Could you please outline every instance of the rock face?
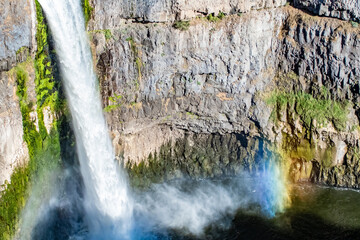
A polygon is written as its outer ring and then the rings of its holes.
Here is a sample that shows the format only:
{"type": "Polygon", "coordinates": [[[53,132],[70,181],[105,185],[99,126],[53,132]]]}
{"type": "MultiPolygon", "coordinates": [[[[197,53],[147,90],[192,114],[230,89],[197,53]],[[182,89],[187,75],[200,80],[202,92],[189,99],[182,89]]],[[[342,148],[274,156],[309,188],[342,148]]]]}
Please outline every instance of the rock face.
{"type": "MultiPolygon", "coordinates": [[[[358,137],[358,108],[354,103],[359,99],[359,30],[348,23],[334,19],[315,17],[290,7],[251,11],[242,15],[232,14],[219,21],[211,22],[204,18],[191,19],[188,30],[182,31],[172,26],[172,19],[187,19],[186,14],[178,13],[173,17],[169,11],[163,20],[154,20],[125,16],[112,17],[112,21],[95,9],[95,24],[89,24],[97,68],[100,78],[101,92],[110,128],[114,137],[118,155],[132,162],[139,162],[150,154],[160,150],[159,146],[172,140],[172,147],[187,134],[232,134],[242,134],[249,139],[260,137],[283,147],[290,165],[289,172],[293,180],[309,180],[330,185],[360,187],[359,161],[353,157],[359,145],[358,137]],[[307,92],[316,97],[324,86],[335,101],[350,101],[349,109],[343,108],[348,114],[344,129],[340,130],[330,122],[327,126],[319,127],[315,123],[310,128],[305,126],[295,107],[279,112],[275,122],[271,118],[274,108],[266,103],[266,96],[275,90],[307,92]],[[140,151],[125,147],[131,145],[147,146],[140,151]],[[292,150],[286,149],[287,138],[292,139],[292,150]],[[157,136],[156,144],[147,144],[153,135],[157,136]],[[303,153],[304,140],[309,152],[309,156],[303,153]],[[158,22],[145,24],[141,21],[158,22]],[[347,158],[354,163],[349,166],[347,158]],[[297,77],[288,77],[289,73],[297,77]]],[[[235,14],[238,10],[218,10],[235,14]]],[[[192,7],[194,13],[199,12],[195,3],[192,7]]],[[[217,12],[210,9],[204,13],[217,12]]]]}
{"type": "MultiPolygon", "coordinates": [[[[291,5],[307,10],[303,12],[286,5],[287,0],[244,0],[208,1],[167,0],[137,1],[89,0],[94,9],[88,26],[94,55],[94,62],[100,81],[100,89],[117,156],[136,164],[160,151],[164,157],[182,159],[185,163],[194,156],[198,165],[208,166],[204,160],[219,155],[200,156],[206,154],[201,151],[226,142],[231,142],[231,149],[242,142],[251,142],[255,139],[275,144],[285,152],[284,156],[289,163],[289,175],[294,181],[307,180],[337,186],[360,187],[359,121],[360,37],[356,25],[338,19],[359,21],[359,1],[348,1],[294,0],[291,5]],[[305,92],[316,98],[324,87],[328,90],[332,101],[349,102],[341,111],[347,112],[347,118],[340,130],[332,119],[320,126],[315,119],[306,125],[296,106],[289,104],[280,108],[267,104],[267,97],[277,90],[288,92],[305,92]],[[182,31],[174,27],[174,21],[190,21],[189,29],[182,31]],[[228,15],[221,19],[209,20],[205,16],[222,12],[228,15]],[[246,141],[230,141],[241,135],[246,141]],[[184,149],[180,146],[192,146],[194,150],[184,149]],[[309,16],[306,11],[323,17],[309,16]]],[[[30,0],[0,1],[0,68],[0,138],[0,184],[9,177],[12,170],[27,154],[22,138],[22,126],[14,78],[7,72],[35,51],[35,19],[34,2],[30,0]]],[[[189,174],[198,171],[192,166],[185,164],[189,174]]],[[[216,176],[216,166],[209,176],[216,176]]],[[[221,159],[218,163],[225,164],[227,160],[221,159]]],[[[34,93],[29,96],[34,99],[34,93]]]]}
{"type": "Polygon", "coordinates": [[[158,25],[154,24],[125,24],[120,28],[112,31],[112,39],[106,40],[103,33],[94,33],[93,40],[98,58],[97,65],[99,72],[102,96],[107,105],[111,104],[114,108],[109,119],[109,124],[114,132],[123,133],[135,132],[156,124],[164,125],[194,132],[213,133],[250,132],[255,125],[266,128],[271,110],[259,111],[261,107],[254,96],[256,92],[265,90],[266,84],[273,78],[279,42],[276,37],[281,31],[280,27],[284,17],[280,10],[254,12],[243,16],[232,16],[221,22],[211,23],[204,19],[195,21],[186,32],[175,29],[169,24],[158,25]]]}
{"type": "Polygon", "coordinates": [[[4,184],[5,180],[9,180],[13,169],[20,164],[25,162],[27,157],[27,147],[23,140],[23,134],[22,119],[16,94],[16,88],[14,79],[9,77],[6,72],[0,72],[0,97],[1,101],[0,110],[0,185],[4,184]]]}
{"type": "Polygon", "coordinates": [[[32,48],[34,46],[35,32],[35,17],[34,2],[31,0],[14,0],[10,1],[6,0],[1,0],[0,3],[1,16],[0,17],[0,71],[7,71],[18,62],[22,61],[22,59],[16,59],[16,52],[22,47],[32,48]]]}
{"type": "MultiPolygon", "coordinates": [[[[34,45],[35,29],[34,14],[35,16],[34,6],[34,2],[29,0],[17,0],[11,1],[5,0],[1,0],[0,5],[0,97],[0,185],[4,184],[5,180],[9,180],[13,169],[20,164],[24,164],[28,156],[27,147],[23,140],[23,132],[22,117],[20,112],[18,98],[16,95],[16,77],[13,73],[7,72],[18,63],[25,61],[29,53],[29,49],[33,49],[34,45]]],[[[34,76],[33,68],[29,70],[34,76]]]]}
{"type": "Polygon", "coordinates": [[[154,182],[162,182],[176,178],[187,177],[189,176],[195,179],[199,179],[209,178],[217,176],[231,176],[243,173],[244,170],[250,173],[260,173],[269,162],[275,162],[278,156],[269,150],[270,144],[257,137],[249,138],[242,134],[221,134],[217,133],[213,134],[203,134],[187,132],[180,138],[176,142],[170,141],[163,145],[157,152],[153,152],[148,159],[147,165],[141,163],[137,165],[128,164],[131,184],[137,187],[148,187],[154,182]]]}
{"type": "Polygon", "coordinates": [[[313,13],[317,15],[337,18],[342,19],[347,21],[351,20],[356,21],[360,21],[360,0],[293,0],[294,6],[304,9],[313,13]]]}
{"type": "Polygon", "coordinates": [[[182,0],[153,0],[149,1],[139,0],[133,1],[123,0],[119,1],[107,0],[92,0],[91,2],[94,7],[94,18],[91,24],[95,29],[102,29],[115,28],[125,19],[133,19],[142,22],[167,22],[177,20],[191,19],[197,16],[203,16],[212,13],[218,14],[220,11],[226,14],[244,12],[248,12],[251,10],[255,10],[267,8],[279,7],[286,4],[286,0],[215,0],[211,1],[207,0],[194,1],[182,0]]]}
{"type": "Polygon", "coordinates": [[[308,79],[313,79],[327,87],[336,90],[332,93],[339,96],[339,98],[353,100],[360,92],[355,90],[359,88],[360,70],[360,42],[358,29],[353,27],[348,23],[342,23],[334,19],[323,19],[319,17],[308,18],[302,17],[294,12],[287,20],[284,27],[283,38],[282,57],[280,61],[280,67],[284,72],[293,71],[297,74],[308,79]]]}

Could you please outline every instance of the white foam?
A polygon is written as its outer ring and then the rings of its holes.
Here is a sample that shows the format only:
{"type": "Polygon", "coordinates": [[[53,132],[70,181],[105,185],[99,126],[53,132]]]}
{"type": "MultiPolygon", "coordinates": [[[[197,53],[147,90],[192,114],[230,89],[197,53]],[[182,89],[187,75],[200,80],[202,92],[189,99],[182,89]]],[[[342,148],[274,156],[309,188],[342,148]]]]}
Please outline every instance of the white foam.
{"type": "Polygon", "coordinates": [[[127,179],[122,169],[118,167],[102,110],[97,83],[92,64],[92,58],[84,26],[83,12],[79,0],[39,0],[48,20],[55,42],[55,48],[59,59],[61,72],[73,121],[77,144],[78,155],[80,160],[81,171],[86,189],[84,202],[86,211],[88,216],[87,220],[92,231],[100,231],[105,226],[111,224],[114,231],[124,231],[131,227],[132,203],[129,199],[127,179]]]}

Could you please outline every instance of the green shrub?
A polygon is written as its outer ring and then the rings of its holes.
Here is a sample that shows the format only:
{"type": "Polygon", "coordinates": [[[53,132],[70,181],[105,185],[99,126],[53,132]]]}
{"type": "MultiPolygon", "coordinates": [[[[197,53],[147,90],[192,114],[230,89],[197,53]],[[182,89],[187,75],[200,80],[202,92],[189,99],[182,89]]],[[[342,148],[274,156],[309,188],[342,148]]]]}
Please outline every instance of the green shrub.
{"type": "Polygon", "coordinates": [[[220,11],[217,17],[221,20],[225,17],[225,13],[224,13],[220,11]]]}
{"type": "Polygon", "coordinates": [[[115,93],[114,97],[109,96],[109,100],[111,103],[111,105],[106,106],[104,109],[105,112],[111,112],[111,111],[120,107],[121,107],[124,102],[123,96],[121,95],[116,95],[115,93]]]}
{"type": "Polygon", "coordinates": [[[189,21],[178,21],[174,23],[173,27],[182,31],[188,30],[189,29],[190,23],[189,21]]]}
{"type": "Polygon", "coordinates": [[[217,22],[219,19],[216,17],[215,17],[213,13],[211,15],[210,13],[207,17],[207,21],[208,20],[211,22],[217,22]]]}
{"type": "Polygon", "coordinates": [[[94,9],[90,6],[89,1],[90,0],[82,0],[82,5],[84,13],[85,22],[86,26],[91,17],[92,13],[94,9]]]}
{"type": "Polygon", "coordinates": [[[207,18],[208,21],[213,22],[217,22],[221,20],[225,17],[225,13],[224,13],[220,11],[218,15],[216,17],[214,13],[209,14],[206,18],[207,18]]]}
{"type": "Polygon", "coordinates": [[[104,35],[106,40],[110,40],[113,36],[111,30],[107,29],[105,30],[104,31],[104,35]]]}
{"type": "Polygon", "coordinates": [[[351,23],[352,27],[357,28],[358,28],[359,24],[358,22],[353,21],[349,22],[351,23]]]}

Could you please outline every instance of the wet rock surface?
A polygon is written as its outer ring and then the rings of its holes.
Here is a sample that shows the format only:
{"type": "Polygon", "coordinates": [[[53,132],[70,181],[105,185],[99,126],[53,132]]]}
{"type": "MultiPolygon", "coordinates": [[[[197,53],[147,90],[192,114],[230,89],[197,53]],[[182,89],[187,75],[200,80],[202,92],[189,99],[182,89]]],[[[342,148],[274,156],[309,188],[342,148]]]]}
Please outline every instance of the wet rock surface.
{"type": "Polygon", "coordinates": [[[271,111],[258,111],[259,106],[254,106],[255,92],[262,91],[274,75],[273,69],[275,68],[278,42],[273,36],[280,33],[280,25],[283,16],[280,11],[275,11],[258,12],[241,17],[237,16],[231,16],[220,23],[211,23],[203,19],[197,21],[185,32],[175,29],[169,24],[158,25],[154,24],[147,25],[139,24],[124,25],[122,28],[112,31],[112,38],[107,40],[102,33],[95,33],[93,40],[97,54],[97,68],[99,72],[102,97],[105,104],[114,106],[109,119],[109,123],[113,129],[121,127],[127,128],[137,123],[144,125],[154,122],[173,125],[177,128],[190,130],[196,132],[225,132],[244,131],[249,132],[251,127],[257,125],[265,127],[271,111]],[[248,115],[251,110],[259,115],[254,115],[249,122],[248,115]],[[265,18],[268,24],[263,24],[265,18]],[[118,126],[119,121],[124,126],[118,126]]]}
{"type": "Polygon", "coordinates": [[[9,77],[6,73],[2,72],[0,74],[0,146],[0,186],[10,179],[11,174],[14,168],[17,166],[25,163],[27,158],[27,147],[23,140],[23,132],[22,119],[16,94],[16,88],[14,79],[9,77]]]}
{"type": "Polygon", "coordinates": [[[242,173],[247,172],[255,175],[261,173],[269,165],[277,161],[279,156],[271,152],[271,144],[265,140],[260,138],[250,138],[243,134],[234,134],[236,133],[222,135],[217,133],[213,134],[199,134],[191,132],[185,132],[183,137],[171,142],[170,141],[165,144],[157,151],[150,154],[146,159],[146,163],[140,161],[138,164],[129,162],[127,166],[128,167],[132,186],[140,188],[145,188],[149,186],[153,183],[167,181],[178,178],[187,178],[198,179],[235,176],[242,173]]]}

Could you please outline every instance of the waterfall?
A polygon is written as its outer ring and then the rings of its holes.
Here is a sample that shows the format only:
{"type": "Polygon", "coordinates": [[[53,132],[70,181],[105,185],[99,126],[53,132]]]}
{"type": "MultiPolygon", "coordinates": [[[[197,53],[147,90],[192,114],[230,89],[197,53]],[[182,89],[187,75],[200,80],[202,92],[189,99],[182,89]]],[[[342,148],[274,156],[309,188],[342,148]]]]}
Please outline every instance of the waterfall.
{"type": "Polygon", "coordinates": [[[51,29],[55,42],[55,48],[59,59],[61,72],[74,127],[76,137],[77,149],[81,171],[85,187],[84,204],[90,231],[101,231],[108,226],[114,231],[125,231],[130,228],[132,213],[132,202],[129,197],[128,181],[123,169],[118,166],[108,132],[106,123],[103,115],[96,76],[93,69],[92,57],[85,29],[85,25],[80,0],[39,0],[51,29]]]}

